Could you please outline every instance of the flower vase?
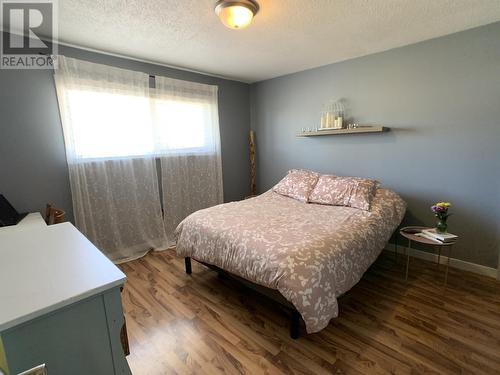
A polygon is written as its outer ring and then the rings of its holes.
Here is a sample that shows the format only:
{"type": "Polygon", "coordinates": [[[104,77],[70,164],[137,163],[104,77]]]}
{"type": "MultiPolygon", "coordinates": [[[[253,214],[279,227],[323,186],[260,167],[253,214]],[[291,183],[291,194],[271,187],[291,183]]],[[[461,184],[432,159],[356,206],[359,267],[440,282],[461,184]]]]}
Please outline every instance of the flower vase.
{"type": "Polygon", "coordinates": [[[447,223],[445,219],[439,219],[436,226],[436,231],[439,233],[447,233],[447,223]]]}

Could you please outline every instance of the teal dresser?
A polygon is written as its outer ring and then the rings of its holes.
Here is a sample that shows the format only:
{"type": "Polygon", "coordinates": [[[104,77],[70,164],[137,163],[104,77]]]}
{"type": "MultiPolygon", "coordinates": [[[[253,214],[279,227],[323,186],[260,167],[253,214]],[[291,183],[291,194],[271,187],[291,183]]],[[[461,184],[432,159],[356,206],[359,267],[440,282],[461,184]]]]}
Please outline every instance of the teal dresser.
{"type": "Polygon", "coordinates": [[[125,275],[82,235],[75,227],[68,223],[46,226],[42,219],[31,214],[25,220],[29,225],[21,223],[14,227],[0,228],[0,368],[5,374],[14,375],[42,364],[46,365],[48,375],[96,375],[131,374],[120,338],[123,333],[124,322],[120,291],[125,281],[125,275]]]}

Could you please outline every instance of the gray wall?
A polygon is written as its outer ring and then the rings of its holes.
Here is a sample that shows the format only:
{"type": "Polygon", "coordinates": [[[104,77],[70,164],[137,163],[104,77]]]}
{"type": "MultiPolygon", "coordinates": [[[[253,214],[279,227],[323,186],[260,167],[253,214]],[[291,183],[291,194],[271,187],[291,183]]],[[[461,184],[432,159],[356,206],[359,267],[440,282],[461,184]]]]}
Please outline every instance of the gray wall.
{"type": "MultiPolygon", "coordinates": [[[[4,194],[19,211],[37,211],[42,209],[47,202],[53,202],[67,210],[71,216],[72,208],[68,175],[63,138],[53,79],[52,71],[10,70],[0,70],[0,193],[4,194]]],[[[242,83],[169,68],[110,56],[67,47],[60,46],[60,53],[67,56],[152,74],[216,85],[219,85],[219,110],[224,186],[224,197],[226,201],[239,200],[249,193],[249,174],[247,146],[248,132],[250,127],[249,108],[249,85],[242,83]]]]}
{"type": "MultiPolygon", "coordinates": [[[[258,180],[260,192],[270,188],[291,168],[307,168],[322,172],[375,178],[401,195],[409,204],[406,223],[433,225],[435,220],[428,208],[434,201],[449,200],[454,204],[449,222],[449,230],[462,236],[453,257],[496,268],[500,238],[500,22],[487,26],[393,50],[326,66],[254,84],[251,88],[251,126],[256,131],[258,180]],[[387,134],[331,136],[306,138],[298,138],[294,135],[302,128],[318,125],[322,104],[333,98],[345,98],[357,123],[380,124],[393,128],[387,134]]],[[[335,48],[333,44],[324,48],[335,48]]]]}

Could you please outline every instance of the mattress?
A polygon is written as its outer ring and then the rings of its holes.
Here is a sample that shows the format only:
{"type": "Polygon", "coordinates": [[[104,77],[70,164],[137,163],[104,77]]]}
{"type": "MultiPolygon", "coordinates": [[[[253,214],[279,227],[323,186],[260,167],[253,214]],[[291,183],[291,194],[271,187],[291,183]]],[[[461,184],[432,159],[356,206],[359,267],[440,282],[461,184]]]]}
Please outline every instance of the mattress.
{"type": "Polygon", "coordinates": [[[179,256],[192,258],[213,265],[252,282],[278,291],[293,304],[304,320],[308,333],[318,332],[328,325],[329,321],[339,314],[337,298],[355,285],[384,248],[392,234],[401,222],[406,209],[406,203],[392,190],[378,188],[373,199],[370,212],[353,208],[305,203],[269,191],[259,196],[242,201],[223,204],[195,212],[180,223],[176,230],[177,242],[176,251],[179,256]]]}

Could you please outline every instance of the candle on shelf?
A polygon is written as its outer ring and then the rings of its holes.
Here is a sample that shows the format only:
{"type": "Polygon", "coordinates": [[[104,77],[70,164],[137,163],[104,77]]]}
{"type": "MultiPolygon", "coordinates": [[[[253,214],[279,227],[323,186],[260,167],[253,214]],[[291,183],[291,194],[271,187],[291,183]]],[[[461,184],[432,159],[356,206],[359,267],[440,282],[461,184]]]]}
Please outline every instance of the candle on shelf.
{"type": "Polygon", "coordinates": [[[328,126],[330,128],[334,127],[335,118],[332,113],[329,113],[329,117],[328,126]]]}
{"type": "Polygon", "coordinates": [[[340,116],[336,118],[335,122],[335,126],[337,129],[341,129],[343,125],[343,118],[340,116]]]}

